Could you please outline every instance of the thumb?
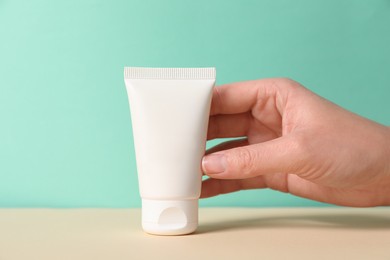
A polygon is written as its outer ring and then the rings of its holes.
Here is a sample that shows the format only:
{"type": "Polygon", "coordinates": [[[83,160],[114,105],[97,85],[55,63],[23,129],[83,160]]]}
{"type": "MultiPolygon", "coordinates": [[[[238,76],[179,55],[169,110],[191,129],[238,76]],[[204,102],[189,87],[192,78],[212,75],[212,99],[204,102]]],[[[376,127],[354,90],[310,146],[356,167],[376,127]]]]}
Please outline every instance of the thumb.
{"type": "Polygon", "coordinates": [[[204,173],[212,178],[223,179],[242,179],[249,178],[270,173],[293,173],[297,171],[305,160],[302,151],[302,146],[299,141],[295,138],[285,136],[261,143],[221,151],[204,156],[202,160],[202,168],[204,173]]]}

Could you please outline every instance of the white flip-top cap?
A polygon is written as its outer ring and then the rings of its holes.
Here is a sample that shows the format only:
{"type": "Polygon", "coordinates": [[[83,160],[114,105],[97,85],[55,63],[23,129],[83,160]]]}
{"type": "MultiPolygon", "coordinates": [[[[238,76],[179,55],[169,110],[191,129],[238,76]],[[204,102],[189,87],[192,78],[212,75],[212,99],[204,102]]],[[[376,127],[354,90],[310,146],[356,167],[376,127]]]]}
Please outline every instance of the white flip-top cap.
{"type": "Polygon", "coordinates": [[[154,200],[142,199],[142,226],[145,232],[157,235],[182,235],[191,233],[195,231],[198,225],[198,200],[154,200]]]}

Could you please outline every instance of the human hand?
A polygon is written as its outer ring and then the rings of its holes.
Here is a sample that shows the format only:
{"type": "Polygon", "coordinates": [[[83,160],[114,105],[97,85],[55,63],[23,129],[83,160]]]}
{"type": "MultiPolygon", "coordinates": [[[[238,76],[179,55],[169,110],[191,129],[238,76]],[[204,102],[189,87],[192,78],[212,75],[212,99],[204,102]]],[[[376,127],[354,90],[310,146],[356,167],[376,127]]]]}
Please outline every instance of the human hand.
{"type": "Polygon", "coordinates": [[[287,79],[265,79],[224,85],[214,89],[208,132],[208,140],[219,138],[244,137],[247,138],[227,142],[210,149],[202,162],[203,172],[211,178],[203,181],[201,197],[204,198],[245,189],[268,188],[323,202],[349,206],[369,206],[390,205],[390,128],[374,122],[345,110],[313,93],[294,81],[287,79]]]}

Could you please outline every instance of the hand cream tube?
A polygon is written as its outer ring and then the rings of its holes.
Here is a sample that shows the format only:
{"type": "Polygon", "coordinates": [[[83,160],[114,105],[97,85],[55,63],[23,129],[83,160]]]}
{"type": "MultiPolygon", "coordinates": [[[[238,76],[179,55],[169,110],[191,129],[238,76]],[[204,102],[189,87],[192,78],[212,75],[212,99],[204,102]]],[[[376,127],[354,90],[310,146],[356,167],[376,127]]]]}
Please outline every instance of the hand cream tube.
{"type": "Polygon", "coordinates": [[[201,167],[201,160],[204,155],[212,93],[216,75],[215,68],[148,68],[126,67],[123,72],[130,106],[140,193],[142,200],[142,226],[145,232],[160,235],[178,235],[192,233],[198,227],[198,201],[200,194],[202,174],[201,167]]]}

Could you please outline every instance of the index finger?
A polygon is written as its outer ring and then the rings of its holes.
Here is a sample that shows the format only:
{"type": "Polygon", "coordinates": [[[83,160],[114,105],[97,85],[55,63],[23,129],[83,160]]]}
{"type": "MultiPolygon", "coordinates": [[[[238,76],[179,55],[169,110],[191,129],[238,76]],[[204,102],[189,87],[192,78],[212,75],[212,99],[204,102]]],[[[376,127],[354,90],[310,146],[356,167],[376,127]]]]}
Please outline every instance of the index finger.
{"type": "Polygon", "coordinates": [[[227,84],[219,86],[214,88],[211,106],[210,115],[225,114],[233,114],[242,113],[250,111],[255,104],[261,99],[261,94],[265,94],[270,93],[265,89],[273,88],[275,85],[275,79],[260,79],[262,80],[257,80],[241,82],[227,84]]]}

